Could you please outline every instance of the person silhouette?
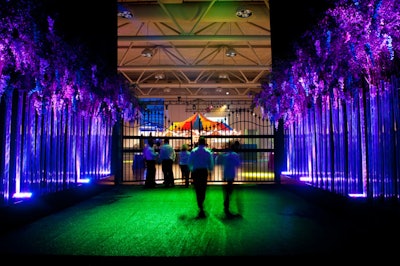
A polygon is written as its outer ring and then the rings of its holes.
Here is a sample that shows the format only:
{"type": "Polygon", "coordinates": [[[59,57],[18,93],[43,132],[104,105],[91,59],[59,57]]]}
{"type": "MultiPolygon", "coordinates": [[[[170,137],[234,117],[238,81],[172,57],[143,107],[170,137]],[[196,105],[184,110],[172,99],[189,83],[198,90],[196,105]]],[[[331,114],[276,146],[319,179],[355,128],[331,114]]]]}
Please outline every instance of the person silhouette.
{"type": "Polygon", "coordinates": [[[224,211],[225,215],[229,218],[235,217],[237,215],[232,214],[230,210],[230,201],[234,188],[234,181],[236,177],[237,173],[237,169],[241,166],[241,158],[237,152],[241,144],[236,140],[228,149],[227,151],[217,156],[216,162],[222,165],[223,171],[223,180],[225,183],[223,186],[224,202],[223,200],[224,211]]]}
{"type": "Polygon", "coordinates": [[[190,152],[188,164],[191,172],[191,176],[193,180],[193,184],[195,189],[196,197],[197,204],[199,209],[198,218],[205,218],[206,216],[204,209],[204,203],[206,196],[206,192],[208,176],[214,168],[214,160],[212,152],[206,147],[206,141],[204,136],[199,136],[198,146],[196,147],[190,152]]]}
{"type": "Polygon", "coordinates": [[[164,186],[167,187],[174,187],[174,181],[173,164],[176,158],[176,154],[175,151],[169,142],[169,138],[165,138],[163,144],[160,148],[159,157],[161,161],[162,169],[164,176],[164,186]]]}
{"type": "Polygon", "coordinates": [[[185,185],[185,187],[189,187],[190,171],[188,164],[189,157],[190,155],[190,151],[188,150],[188,146],[187,144],[183,144],[179,153],[179,166],[181,171],[182,179],[184,179],[185,185]]]}
{"type": "Polygon", "coordinates": [[[145,187],[150,188],[154,188],[156,185],[155,179],[156,171],[156,162],[158,157],[158,153],[154,151],[154,142],[152,138],[149,138],[143,150],[143,157],[145,161],[146,169],[146,174],[145,187]]]}

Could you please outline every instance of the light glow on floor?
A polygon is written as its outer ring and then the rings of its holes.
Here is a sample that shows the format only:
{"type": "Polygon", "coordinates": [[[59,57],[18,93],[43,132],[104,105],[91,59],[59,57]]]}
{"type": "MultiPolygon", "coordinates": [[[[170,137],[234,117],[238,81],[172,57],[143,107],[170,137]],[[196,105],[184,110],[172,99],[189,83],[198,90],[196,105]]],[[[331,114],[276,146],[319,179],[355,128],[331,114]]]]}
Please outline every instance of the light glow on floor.
{"type": "Polygon", "coordinates": [[[349,195],[348,193],[349,197],[359,198],[363,198],[366,197],[366,193],[349,193],[349,195]]]}
{"type": "Polygon", "coordinates": [[[32,197],[32,193],[30,192],[18,192],[13,194],[13,198],[21,199],[24,198],[30,198],[32,197]]]}
{"type": "Polygon", "coordinates": [[[92,179],[88,178],[81,178],[83,179],[78,179],[77,182],[80,183],[90,183],[90,180],[92,179]]]}

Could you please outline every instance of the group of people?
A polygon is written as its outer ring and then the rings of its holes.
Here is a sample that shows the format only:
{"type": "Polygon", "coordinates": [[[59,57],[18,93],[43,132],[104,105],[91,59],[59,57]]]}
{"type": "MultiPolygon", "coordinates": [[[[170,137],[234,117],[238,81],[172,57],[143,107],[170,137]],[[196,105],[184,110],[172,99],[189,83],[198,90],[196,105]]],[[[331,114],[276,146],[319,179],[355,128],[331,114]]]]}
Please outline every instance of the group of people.
{"type": "Polygon", "coordinates": [[[170,144],[168,138],[165,138],[163,144],[160,148],[159,152],[155,151],[154,146],[154,140],[151,138],[149,138],[143,150],[143,156],[146,166],[146,174],[145,187],[152,188],[156,187],[155,175],[156,177],[156,164],[160,161],[162,166],[162,170],[164,177],[164,187],[174,187],[174,179],[173,164],[176,158],[176,154],[174,148],[170,144]]]}
{"type": "MultiPolygon", "coordinates": [[[[190,175],[192,180],[196,196],[197,205],[199,210],[198,214],[198,218],[202,218],[206,217],[204,206],[206,195],[208,177],[214,169],[215,163],[213,153],[207,146],[206,138],[200,135],[198,143],[195,148],[189,151],[187,144],[183,144],[179,156],[179,165],[182,176],[185,181],[185,187],[189,187],[190,175]]],[[[161,162],[164,179],[164,185],[167,187],[174,187],[174,181],[173,164],[176,158],[176,154],[173,148],[169,143],[169,138],[165,138],[163,144],[160,148],[159,153],[154,150],[154,143],[153,139],[149,139],[147,144],[143,150],[143,154],[147,170],[145,183],[145,187],[156,187],[155,177],[157,160],[161,162]]],[[[226,216],[230,218],[235,216],[230,211],[230,200],[233,190],[233,183],[237,174],[237,170],[241,164],[241,160],[237,151],[240,145],[236,140],[224,153],[217,155],[215,161],[223,166],[223,179],[226,183],[223,187],[224,197],[224,201],[223,205],[226,216]]]]}

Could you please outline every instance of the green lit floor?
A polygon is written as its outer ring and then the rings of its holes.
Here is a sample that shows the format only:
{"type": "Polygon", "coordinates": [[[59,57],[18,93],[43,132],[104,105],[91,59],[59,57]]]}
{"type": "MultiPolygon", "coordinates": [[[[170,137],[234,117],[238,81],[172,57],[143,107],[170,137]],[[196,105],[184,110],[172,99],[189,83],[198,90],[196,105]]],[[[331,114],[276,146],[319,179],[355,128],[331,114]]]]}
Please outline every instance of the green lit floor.
{"type": "Polygon", "coordinates": [[[141,186],[129,185],[112,186],[103,192],[67,208],[60,210],[0,236],[0,255],[22,258],[20,255],[54,259],[73,258],[83,258],[102,262],[119,259],[140,260],[178,260],[211,258],[215,260],[242,257],[276,256],[280,257],[295,256],[313,258],[317,255],[326,255],[335,258],[342,255],[378,252],[386,248],[386,237],[393,237],[398,233],[391,213],[374,210],[373,214],[361,206],[356,207],[334,197],[324,196],[321,192],[311,195],[314,191],[304,186],[292,185],[271,185],[241,185],[237,187],[232,202],[232,212],[240,214],[238,218],[228,219],[224,216],[222,206],[222,188],[218,185],[209,185],[205,204],[207,217],[203,219],[196,219],[197,211],[193,187],[186,188],[179,186],[168,188],[158,187],[154,189],[146,189],[141,186]]]}

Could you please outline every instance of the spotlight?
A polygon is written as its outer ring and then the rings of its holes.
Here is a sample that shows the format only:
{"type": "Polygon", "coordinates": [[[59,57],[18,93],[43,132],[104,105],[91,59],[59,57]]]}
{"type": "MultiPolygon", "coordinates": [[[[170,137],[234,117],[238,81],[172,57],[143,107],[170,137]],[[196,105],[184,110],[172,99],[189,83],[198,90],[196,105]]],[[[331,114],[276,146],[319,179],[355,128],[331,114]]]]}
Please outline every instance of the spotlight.
{"type": "Polygon", "coordinates": [[[121,11],[123,12],[119,12],[118,11],[117,16],[123,17],[121,18],[129,19],[133,18],[133,14],[131,12],[127,11],[121,11]]]}
{"type": "Polygon", "coordinates": [[[240,7],[239,7],[236,12],[236,16],[240,18],[247,18],[251,16],[252,15],[252,11],[246,8],[240,7]]]}
{"type": "Polygon", "coordinates": [[[165,74],[163,73],[156,73],[154,77],[156,78],[154,79],[160,80],[161,79],[165,79],[165,74]]]}
{"type": "Polygon", "coordinates": [[[142,51],[141,55],[144,57],[148,57],[149,58],[153,56],[153,54],[152,50],[148,49],[150,48],[146,48],[142,51]]]}
{"type": "Polygon", "coordinates": [[[229,75],[226,73],[220,73],[219,75],[219,79],[228,79],[229,75]]]}
{"type": "Polygon", "coordinates": [[[226,51],[226,56],[228,57],[232,57],[236,56],[236,51],[232,48],[228,48],[226,51]]]}
{"type": "Polygon", "coordinates": [[[124,18],[129,19],[133,18],[133,15],[131,11],[123,6],[123,5],[118,4],[117,7],[117,16],[124,18]]]}

